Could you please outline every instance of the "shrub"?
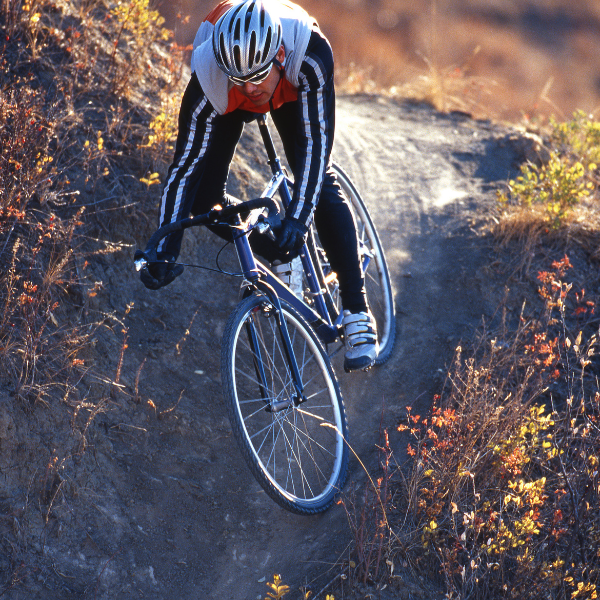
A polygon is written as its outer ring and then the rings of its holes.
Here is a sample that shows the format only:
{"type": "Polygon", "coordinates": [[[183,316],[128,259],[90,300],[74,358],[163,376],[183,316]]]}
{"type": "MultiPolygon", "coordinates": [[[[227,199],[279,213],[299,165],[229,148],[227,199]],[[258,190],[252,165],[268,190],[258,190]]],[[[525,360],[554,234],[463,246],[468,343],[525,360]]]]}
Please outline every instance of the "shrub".
{"type": "Polygon", "coordinates": [[[539,293],[544,310],[533,318],[522,315],[516,332],[489,340],[484,334],[479,350],[466,360],[459,349],[443,393],[436,397],[430,416],[409,415],[407,424],[400,425],[414,436],[407,450],[415,459],[405,492],[410,529],[401,537],[404,556],[422,573],[424,568],[439,573],[448,598],[521,598],[536,599],[563,598],[597,598],[600,573],[600,477],[600,391],[591,369],[598,343],[596,324],[571,332],[572,317],[593,311],[594,306],[582,306],[580,293],[572,299],[573,286],[563,281],[572,264],[566,259],[554,262],[552,271],[539,273],[539,293]]]}
{"type": "Polygon", "coordinates": [[[77,281],[73,259],[73,233],[79,221],[80,211],[75,210],[61,219],[52,212],[53,199],[60,195],[60,173],[55,166],[54,157],[57,104],[45,105],[43,95],[26,82],[8,90],[0,89],[0,145],[3,149],[0,160],[0,256],[5,267],[0,275],[0,353],[3,369],[11,375],[18,396],[35,400],[44,399],[50,387],[66,381],[71,371],[83,364],[78,355],[82,342],[81,330],[64,313],[62,305],[77,281]]]}
{"type": "MultiPolygon", "coordinates": [[[[67,0],[58,4],[41,0],[25,1],[17,0],[0,4],[0,149],[0,258],[7,267],[0,272],[0,356],[3,372],[10,376],[18,396],[32,400],[47,399],[50,389],[63,386],[62,397],[68,380],[87,368],[80,352],[95,331],[86,309],[86,300],[97,292],[85,284],[85,267],[93,252],[110,252],[97,234],[95,242],[81,234],[105,227],[107,214],[117,221],[136,193],[135,183],[123,184],[125,170],[134,181],[159,168],[173,133],[173,121],[167,118],[167,103],[164,114],[154,119],[137,104],[128,102],[130,94],[150,90],[146,100],[164,98],[177,84],[183,52],[177,46],[175,61],[164,49],[169,35],[158,12],[152,9],[148,0],[103,3],[95,0],[67,0]],[[147,139],[151,157],[136,153],[147,139]]],[[[153,201],[144,184],[137,181],[139,195],[153,201]]],[[[155,173],[150,183],[159,181],[155,173]]]]}
{"type": "Polygon", "coordinates": [[[544,211],[546,220],[553,228],[557,228],[563,223],[574,207],[597,193],[597,162],[600,157],[600,123],[594,121],[581,112],[577,112],[571,121],[563,123],[552,120],[549,138],[551,148],[547,162],[540,165],[529,162],[521,166],[521,174],[515,179],[509,181],[507,190],[498,193],[499,202],[506,212],[513,206],[529,209],[539,206],[544,211]]]}
{"type": "Polygon", "coordinates": [[[114,49],[111,60],[112,64],[112,88],[114,92],[127,94],[130,86],[136,85],[139,80],[144,79],[144,74],[148,69],[152,69],[155,58],[152,51],[153,43],[169,40],[172,35],[171,31],[162,27],[165,21],[158,11],[154,10],[150,4],[150,0],[129,0],[125,2],[119,0],[110,11],[110,15],[118,22],[118,33],[114,42],[114,49]]]}

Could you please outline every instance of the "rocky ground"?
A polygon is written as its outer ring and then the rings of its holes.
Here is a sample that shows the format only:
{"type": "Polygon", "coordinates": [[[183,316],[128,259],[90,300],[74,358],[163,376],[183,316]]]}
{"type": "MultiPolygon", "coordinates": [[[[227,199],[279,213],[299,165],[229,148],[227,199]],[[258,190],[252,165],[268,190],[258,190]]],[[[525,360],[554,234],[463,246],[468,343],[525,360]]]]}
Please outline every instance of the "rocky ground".
{"type": "MultiPolygon", "coordinates": [[[[124,599],[138,598],[194,600],[201,598],[247,600],[265,598],[275,572],[292,588],[288,598],[300,598],[299,588],[307,584],[318,595],[343,569],[351,550],[351,534],[343,506],[335,506],[324,515],[307,518],[286,513],[271,501],[252,478],[236,448],[221,397],[219,358],[220,338],[227,318],[238,299],[239,280],[191,267],[169,287],[150,293],[139,282],[130,261],[134,248],[127,247],[91,267],[101,286],[92,308],[115,316],[98,334],[93,356],[96,370],[119,385],[95,380],[88,387],[103,386],[112,392],[88,426],[85,452],[65,462],[76,476],[50,482],[51,506],[22,491],[5,502],[12,507],[0,522],[5,562],[15,573],[14,584],[0,591],[0,596],[11,600],[124,599]],[[62,480],[71,493],[55,494],[62,480]]],[[[471,335],[483,317],[494,314],[498,290],[488,275],[494,249],[485,229],[494,212],[495,191],[516,169],[529,145],[509,130],[459,114],[442,115],[423,105],[400,104],[380,97],[354,96],[339,98],[335,158],[354,179],[370,209],[385,248],[395,290],[398,338],[391,361],[367,373],[345,375],[337,359],[335,365],[346,402],[352,447],[369,470],[376,470],[380,426],[389,427],[396,458],[402,460],[405,443],[393,427],[406,405],[423,412],[439,385],[457,343],[471,335]]],[[[264,163],[253,126],[249,125],[237,159],[231,190],[258,190],[264,163]]],[[[186,235],[183,260],[213,267],[222,244],[205,231],[186,235]]],[[[345,493],[350,494],[366,485],[365,473],[357,460],[352,460],[345,493]]],[[[418,588],[391,586],[379,594],[382,599],[418,597],[418,588]]],[[[0,414],[2,438],[24,426],[0,414]]],[[[229,248],[220,256],[220,266],[236,265],[229,248]]],[[[16,447],[11,449],[15,468],[25,467],[16,447]]]]}

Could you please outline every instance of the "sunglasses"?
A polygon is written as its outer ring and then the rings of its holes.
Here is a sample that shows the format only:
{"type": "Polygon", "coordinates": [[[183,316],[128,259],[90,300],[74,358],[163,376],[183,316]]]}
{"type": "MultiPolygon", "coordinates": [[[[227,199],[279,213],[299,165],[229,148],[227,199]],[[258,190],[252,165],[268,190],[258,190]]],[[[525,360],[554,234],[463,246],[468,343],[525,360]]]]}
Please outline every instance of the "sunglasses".
{"type": "Polygon", "coordinates": [[[232,76],[228,76],[228,78],[234,85],[239,86],[243,86],[247,83],[251,83],[257,85],[261,83],[266,80],[270,73],[273,66],[273,61],[258,71],[250,75],[240,78],[232,76]]]}

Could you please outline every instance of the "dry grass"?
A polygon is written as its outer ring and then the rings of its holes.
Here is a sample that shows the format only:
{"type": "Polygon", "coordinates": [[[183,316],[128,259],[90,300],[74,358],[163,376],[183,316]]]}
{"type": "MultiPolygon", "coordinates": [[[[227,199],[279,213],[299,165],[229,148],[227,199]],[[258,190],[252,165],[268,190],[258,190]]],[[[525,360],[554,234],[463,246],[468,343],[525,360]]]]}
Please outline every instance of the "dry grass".
{"type": "Polygon", "coordinates": [[[349,516],[355,536],[355,550],[349,562],[349,578],[343,589],[350,597],[367,582],[371,591],[387,589],[392,593],[442,596],[455,599],[597,599],[600,576],[600,413],[598,283],[597,265],[580,245],[573,249],[574,265],[567,257],[548,259],[565,249],[556,239],[552,249],[544,243],[525,246],[535,254],[525,270],[520,251],[505,263],[513,283],[494,322],[483,326],[470,346],[457,349],[445,383],[426,415],[408,414],[397,427],[408,436],[406,464],[398,466],[385,443],[380,446],[385,456],[376,489],[369,485],[364,501],[353,504],[349,516]]]}
{"type": "Polygon", "coordinates": [[[508,248],[517,245],[521,250],[521,269],[526,265],[530,265],[536,255],[536,250],[543,246],[577,247],[582,249],[592,262],[600,262],[600,215],[593,201],[584,203],[566,217],[562,226],[558,228],[552,228],[549,224],[545,207],[538,205],[529,207],[525,206],[516,206],[505,212],[494,229],[494,234],[501,248],[508,248]]]}
{"type": "Polygon", "coordinates": [[[81,333],[63,309],[69,293],[76,291],[77,283],[73,253],[73,233],[79,222],[79,211],[75,210],[61,218],[56,217],[54,200],[64,193],[56,164],[61,162],[55,151],[56,119],[60,117],[60,108],[56,102],[45,106],[43,95],[27,82],[12,89],[0,89],[0,130],[1,144],[4,149],[0,165],[0,233],[2,260],[6,267],[0,280],[0,299],[3,308],[0,323],[1,354],[3,369],[13,380],[17,396],[34,402],[44,400],[52,388],[69,379],[73,370],[77,370],[81,333]]]}
{"type": "Polygon", "coordinates": [[[465,357],[459,349],[442,394],[436,399],[431,414],[422,419],[411,415],[407,427],[414,437],[410,451],[416,459],[406,485],[408,524],[402,535],[402,553],[415,570],[435,573],[449,598],[596,598],[600,572],[600,523],[599,502],[600,394],[597,375],[598,320],[594,314],[598,298],[587,297],[569,281],[571,265],[565,258],[538,275],[540,303],[522,311],[515,327],[504,318],[498,331],[483,331],[474,349],[465,357]]]}
{"type": "Polygon", "coordinates": [[[402,0],[384,0],[374,3],[340,0],[328,2],[306,0],[301,4],[316,17],[333,46],[338,66],[346,73],[352,63],[360,71],[370,70],[369,81],[374,81],[379,89],[411,87],[421,76],[424,80],[419,86],[430,87],[426,79],[436,80],[430,70],[432,64],[437,73],[446,75],[448,86],[457,86],[449,94],[459,100],[458,106],[469,106],[474,102],[475,115],[485,117],[497,117],[514,122],[524,117],[530,121],[545,119],[553,113],[567,119],[575,109],[594,110],[600,103],[596,81],[598,69],[598,4],[592,0],[570,3],[564,0],[521,2],[491,2],[484,0],[424,0],[408,3],[402,0]],[[455,67],[460,67],[463,83],[458,82],[455,67]]]}
{"type": "Polygon", "coordinates": [[[182,52],[168,43],[155,14],[142,2],[138,11],[119,16],[116,2],[97,0],[10,0],[0,3],[0,268],[0,453],[2,515],[0,535],[0,595],[7,594],[35,571],[29,541],[45,537],[43,530],[60,505],[77,495],[77,481],[86,468],[84,457],[91,425],[100,413],[110,410],[125,387],[119,383],[121,361],[113,365],[115,375],[96,370],[95,343],[107,341],[124,352],[120,314],[105,312],[100,296],[107,292],[96,273],[118,253],[134,242],[132,221],[141,236],[155,225],[138,217],[155,209],[158,192],[140,180],[147,174],[167,168],[159,151],[169,142],[163,126],[159,144],[152,144],[150,123],[167,92],[177,95],[182,52]]]}
{"type": "Polygon", "coordinates": [[[13,0],[1,4],[0,20],[3,67],[0,77],[0,210],[0,253],[6,266],[0,278],[0,301],[3,307],[0,328],[2,369],[12,380],[18,396],[34,401],[46,400],[56,387],[66,400],[71,385],[87,370],[80,352],[94,333],[94,316],[90,314],[88,300],[98,291],[86,281],[85,265],[94,253],[107,254],[119,248],[110,239],[100,242],[107,224],[117,231],[135,205],[135,195],[153,197],[139,178],[164,166],[162,155],[170,134],[162,126],[160,143],[152,143],[151,112],[161,96],[175,93],[183,57],[178,47],[168,52],[168,32],[161,27],[162,19],[142,0],[132,3],[125,12],[122,5],[99,0],[50,2],[13,0]],[[123,185],[124,173],[140,175],[123,185]],[[145,94],[143,102],[131,100],[145,94]]]}
{"type": "Polygon", "coordinates": [[[509,282],[496,318],[483,326],[471,344],[458,348],[444,385],[426,415],[409,414],[398,428],[412,438],[407,446],[408,462],[400,468],[381,470],[386,492],[365,500],[351,519],[357,538],[352,581],[369,581],[379,590],[388,585],[402,589],[421,578],[437,582],[437,591],[454,600],[502,598],[552,599],[597,598],[600,578],[600,384],[599,373],[600,300],[597,138],[600,124],[579,112],[570,122],[555,123],[545,132],[548,160],[523,165],[522,176],[499,195],[499,217],[493,230],[502,267],[494,283],[509,282]],[[363,515],[377,508],[377,502],[385,502],[387,516],[365,537],[363,515]],[[364,562],[365,552],[374,546],[385,551],[386,573],[380,573],[381,560],[364,562]]]}

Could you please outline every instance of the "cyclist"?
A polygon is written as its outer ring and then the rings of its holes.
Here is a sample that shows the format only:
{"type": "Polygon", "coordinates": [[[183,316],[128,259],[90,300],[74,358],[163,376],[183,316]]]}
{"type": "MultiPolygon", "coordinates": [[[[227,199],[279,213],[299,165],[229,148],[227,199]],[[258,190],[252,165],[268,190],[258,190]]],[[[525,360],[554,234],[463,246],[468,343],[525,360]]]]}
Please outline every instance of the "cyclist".
{"type": "MultiPolygon", "coordinates": [[[[310,221],[314,218],[318,234],[339,282],[346,342],[345,369],[349,371],[371,367],[377,357],[378,347],[375,321],[367,305],[363,278],[359,261],[357,236],[352,214],[330,167],[330,157],[334,135],[335,98],[333,57],[331,47],[314,20],[300,7],[286,0],[225,0],[218,4],[201,25],[195,38],[191,64],[192,74],[181,104],[178,135],[174,158],[168,172],[162,195],[159,225],[163,225],[196,214],[208,212],[214,205],[226,202],[226,182],[231,162],[245,123],[251,121],[257,113],[270,113],[281,138],[287,160],[294,174],[293,196],[274,244],[264,236],[251,234],[250,239],[254,251],[273,265],[273,270],[288,283],[294,277],[292,260],[305,242],[310,221]]],[[[174,233],[158,246],[160,263],[152,265],[141,273],[142,282],[150,289],[157,289],[169,283],[183,271],[183,266],[174,264],[181,247],[182,233],[174,233]]],[[[227,238],[228,233],[214,228],[217,234],[227,238]]]]}

